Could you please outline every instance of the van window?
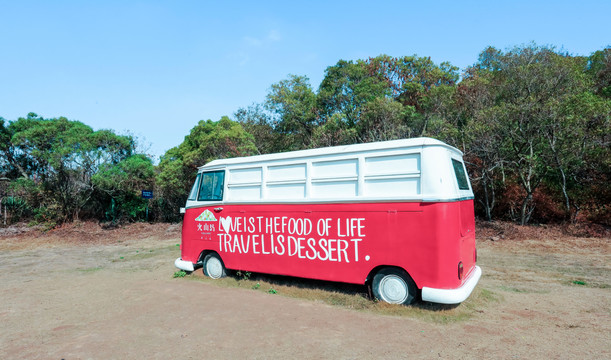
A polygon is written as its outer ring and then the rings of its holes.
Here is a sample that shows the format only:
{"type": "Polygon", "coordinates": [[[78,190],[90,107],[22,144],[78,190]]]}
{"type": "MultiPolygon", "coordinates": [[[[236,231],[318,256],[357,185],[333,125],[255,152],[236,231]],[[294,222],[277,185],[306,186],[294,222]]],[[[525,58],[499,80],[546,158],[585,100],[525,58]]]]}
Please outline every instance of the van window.
{"type": "Polygon", "coordinates": [[[198,187],[199,187],[199,183],[201,175],[202,174],[197,174],[196,180],[195,181],[189,194],[188,200],[196,200],[198,187]]]}
{"type": "Polygon", "coordinates": [[[452,162],[455,174],[458,184],[459,189],[462,190],[469,190],[469,185],[463,163],[457,160],[453,159],[452,158],[452,162]]]}
{"type": "Polygon", "coordinates": [[[222,200],[223,196],[224,180],[224,171],[217,171],[215,172],[209,172],[201,173],[200,189],[199,192],[198,201],[218,201],[222,200]]]}

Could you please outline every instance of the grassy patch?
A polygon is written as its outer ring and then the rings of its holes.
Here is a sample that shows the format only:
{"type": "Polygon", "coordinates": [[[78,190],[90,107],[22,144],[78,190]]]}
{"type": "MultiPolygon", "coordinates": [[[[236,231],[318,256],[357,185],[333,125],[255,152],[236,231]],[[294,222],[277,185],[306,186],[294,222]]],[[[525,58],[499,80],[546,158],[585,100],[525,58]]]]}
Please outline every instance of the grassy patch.
{"type": "Polygon", "coordinates": [[[410,306],[395,305],[373,300],[370,296],[367,286],[322,281],[298,278],[251,273],[247,278],[243,273],[235,274],[216,280],[211,279],[203,275],[201,271],[197,271],[186,277],[188,278],[212,284],[216,286],[240,288],[271,294],[323,303],[347,309],[359,310],[381,315],[416,318],[429,322],[445,324],[464,321],[483,311],[491,303],[499,301],[502,297],[491,291],[478,286],[466,301],[458,305],[449,305],[418,302],[410,306]]]}
{"type": "Polygon", "coordinates": [[[179,270],[181,271],[177,271],[173,274],[173,278],[181,278],[186,276],[188,274],[183,270],[179,270]]]}
{"type": "Polygon", "coordinates": [[[509,292],[525,294],[545,294],[550,292],[549,290],[545,289],[536,288],[532,286],[528,287],[528,285],[533,285],[529,283],[525,283],[526,287],[517,287],[502,285],[497,288],[505,292],[509,292]]]}
{"type": "Polygon", "coordinates": [[[527,293],[529,291],[526,291],[526,290],[513,287],[505,286],[499,286],[499,290],[500,289],[507,292],[523,293],[527,293]]]}
{"type": "Polygon", "coordinates": [[[568,282],[568,284],[574,286],[578,286],[590,288],[597,288],[606,289],[611,287],[609,284],[605,283],[601,283],[593,281],[577,280],[573,280],[568,282]]]}
{"type": "Polygon", "coordinates": [[[81,269],[77,269],[77,271],[85,273],[90,273],[98,271],[104,269],[101,267],[93,267],[91,268],[81,269]]]}

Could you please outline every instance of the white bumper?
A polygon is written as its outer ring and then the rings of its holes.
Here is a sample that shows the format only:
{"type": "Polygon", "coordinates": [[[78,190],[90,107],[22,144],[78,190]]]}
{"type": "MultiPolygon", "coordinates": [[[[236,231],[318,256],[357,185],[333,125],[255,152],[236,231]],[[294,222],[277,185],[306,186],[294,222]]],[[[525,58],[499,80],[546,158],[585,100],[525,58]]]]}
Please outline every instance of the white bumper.
{"type": "Polygon", "coordinates": [[[457,304],[462,302],[468,298],[481,277],[482,271],[480,267],[476,266],[465,283],[460,288],[454,289],[440,289],[425,287],[422,288],[422,300],[436,303],[447,304],[457,304]]]}
{"type": "Polygon", "coordinates": [[[174,263],[176,267],[182,270],[192,272],[194,271],[194,267],[193,263],[188,261],[184,261],[180,258],[177,258],[174,263]]]}

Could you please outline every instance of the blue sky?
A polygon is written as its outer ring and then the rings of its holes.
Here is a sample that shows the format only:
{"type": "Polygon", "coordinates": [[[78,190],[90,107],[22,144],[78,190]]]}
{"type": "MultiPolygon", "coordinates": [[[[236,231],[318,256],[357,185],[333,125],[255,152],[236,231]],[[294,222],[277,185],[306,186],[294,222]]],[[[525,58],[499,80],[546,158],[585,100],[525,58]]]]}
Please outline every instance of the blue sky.
{"type": "Polygon", "coordinates": [[[448,61],[462,69],[476,62],[479,53],[488,45],[503,49],[532,42],[542,45],[553,45],[575,55],[588,55],[611,44],[611,1],[443,1],[224,1],[0,1],[0,116],[11,121],[32,111],[46,118],[62,116],[85,123],[96,129],[112,129],[121,134],[129,133],[139,137],[143,149],[156,156],[181,143],[192,127],[201,119],[217,120],[224,115],[232,116],[238,108],[263,101],[271,85],[292,74],[308,76],[314,89],[318,88],[326,68],[341,59],[352,60],[385,54],[396,56],[412,55],[429,56],[436,62],[448,61]]]}

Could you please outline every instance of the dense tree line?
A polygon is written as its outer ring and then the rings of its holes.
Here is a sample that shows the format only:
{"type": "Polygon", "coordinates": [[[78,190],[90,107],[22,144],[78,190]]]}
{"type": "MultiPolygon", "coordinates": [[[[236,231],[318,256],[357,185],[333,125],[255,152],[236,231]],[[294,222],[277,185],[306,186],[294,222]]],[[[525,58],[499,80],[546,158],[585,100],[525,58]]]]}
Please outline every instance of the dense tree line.
{"type": "Polygon", "coordinates": [[[0,169],[2,202],[15,218],[30,218],[40,221],[60,222],[85,217],[111,221],[143,219],[146,207],[150,206],[151,218],[167,221],[179,220],[178,208],[183,204],[198,167],[213,159],[366,142],[423,136],[437,138],[463,150],[476,195],[478,215],[486,219],[509,219],[520,223],[589,220],[611,225],[611,152],[611,48],[607,47],[587,57],[575,56],[547,47],[529,45],[503,51],[490,47],[482,51],[476,63],[462,71],[448,63],[435,64],[430,58],[414,56],[392,57],[386,55],[354,61],[341,61],[326,69],[324,78],[316,92],[307,77],[292,75],[272,85],[264,102],[238,109],[232,120],[225,116],[218,121],[200,121],[177,147],[169,149],[155,168],[147,156],[136,153],[134,139],[105,130],[95,131],[82,123],[65,119],[43,119],[34,114],[8,122],[0,118],[0,169]],[[140,197],[140,189],[154,189],[156,196],[150,203],[140,197]]]}
{"type": "Polygon", "coordinates": [[[0,117],[0,136],[2,140],[0,147],[0,171],[1,175],[0,189],[4,208],[9,210],[15,219],[29,218],[35,221],[55,224],[76,219],[93,217],[111,220],[123,217],[137,218],[145,209],[145,205],[135,191],[153,184],[154,169],[151,159],[141,154],[134,154],[135,143],[131,137],[117,135],[109,130],[93,131],[89,126],[77,121],[70,121],[65,118],[45,119],[32,112],[28,116],[8,123],[0,117]]]}

